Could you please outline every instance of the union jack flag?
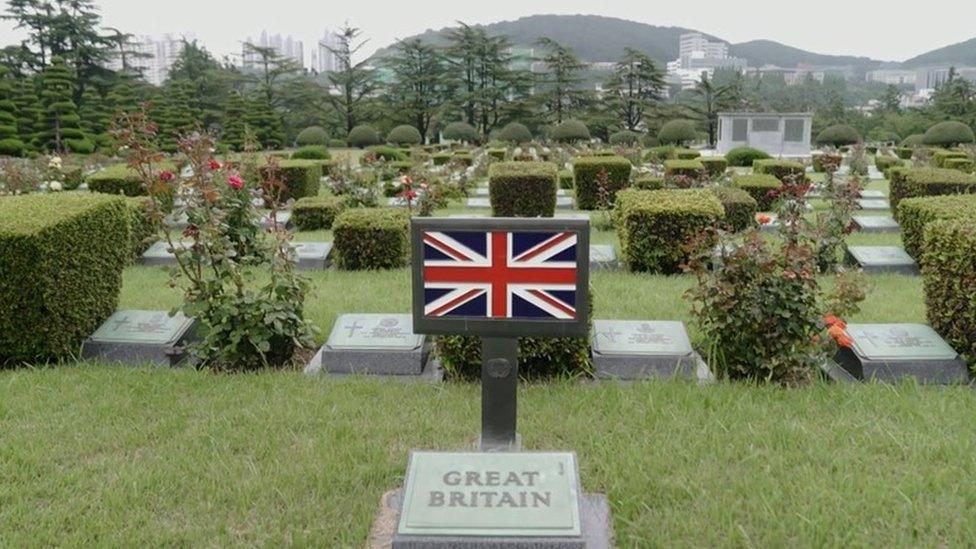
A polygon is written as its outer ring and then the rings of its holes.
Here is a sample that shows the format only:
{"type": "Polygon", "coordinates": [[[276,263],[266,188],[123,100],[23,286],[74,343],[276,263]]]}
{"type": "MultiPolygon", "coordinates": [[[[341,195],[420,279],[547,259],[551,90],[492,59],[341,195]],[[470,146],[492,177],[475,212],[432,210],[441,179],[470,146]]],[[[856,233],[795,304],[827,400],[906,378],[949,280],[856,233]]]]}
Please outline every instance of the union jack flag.
{"type": "Polygon", "coordinates": [[[577,266],[578,234],[570,231],[482,231],[426,231],[422,233],[423,259],[424,315],[430,317],[532,318],[570,320],[576,318],[577,266]]]}

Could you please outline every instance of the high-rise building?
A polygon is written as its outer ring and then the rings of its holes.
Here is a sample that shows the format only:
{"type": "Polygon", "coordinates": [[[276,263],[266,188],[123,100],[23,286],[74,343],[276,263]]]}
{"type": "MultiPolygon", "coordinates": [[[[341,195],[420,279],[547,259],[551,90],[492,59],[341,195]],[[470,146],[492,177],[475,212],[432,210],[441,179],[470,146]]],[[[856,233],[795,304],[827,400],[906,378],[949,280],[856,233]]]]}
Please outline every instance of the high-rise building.
{"type": "Polygon", "coordinates": [[[671,84],[686,89],[694,88],[704,75],[711,77],[717,69],[732,69],[742,73],[746,68],[746,59],[730,57],[729,45],[724,42],[710,41],[700,33],[684,33],[679,38],[679,58],[667,64],[667,81],[671,84]]]}
{"type": "Polygon", "coordinates": [[[683,61],[694,58],[704,58],[723,59],[729,57],[729,45],[725,42],[710,41],[705,36],[700,33],[687,33],[681,35],[679,39],[679,58],[683,61]]]}
{"type": "Polygon", "coordinates": [[[317,60],[313,51],[313,59],[318,62],[313,62],[312,67],[320,73],[326,73],[340,70],[338,57],[334,54],[332,50],[338,49],[341,44],[339,34],[332,30],[326,29],[322,38],[318,42],[317,60]]]}
{"type": "MultiPolygon", "coordinates": [[[[284,37],[280,34],[269,35],[267,31],[263,30],[257,40],[251,37],[246,38],[246,42],[255,46],[273,49],[278,55],[294,60],[300,68],[305,68],[304,51],[303,42],[295,39],[290,35],[284,37]]],[[[243,53],[243,65],[246,67],[256,67],[260,62],[260,56],[253,52],[246,49],[243,53]]]]}
{"type": "MultiPolygon", "coordinates": [[[[140,72],[146,81],[157,86],[163,84],[168,77],[171,68],[181,53],[186,42],[192,42],[197,38],[189,32],[181,35],[165,34],[159,37],[145,36],[136,37],[134,42],[128,47],[128,52],[135,55],[127,55],[125,61],[126,67],[140,72]]],[[[120,55],[116,54],[108,64],[109,69],[117,71],[122,69],[123,61],[120,55]]]]}

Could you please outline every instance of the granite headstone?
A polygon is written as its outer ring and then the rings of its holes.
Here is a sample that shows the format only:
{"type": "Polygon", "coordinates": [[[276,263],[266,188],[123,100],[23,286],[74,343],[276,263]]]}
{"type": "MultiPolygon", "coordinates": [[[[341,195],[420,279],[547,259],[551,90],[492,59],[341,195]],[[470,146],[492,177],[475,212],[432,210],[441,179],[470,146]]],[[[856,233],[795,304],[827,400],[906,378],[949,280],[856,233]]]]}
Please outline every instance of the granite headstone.
{"type": "Polygon", "coordinates": [[[181,312],[172,317],[166,311],[138,310],[118,310],[84,342],[82,354],[86,359],[95,359],[138,366],[149,364],[161,366],[176,366],[185,359],[184,345],[192,341],[194,320],[186,317],[181,312]]]}
{"type": "Polygon", "coordinates": [[[879,274],[892,273],[896,274],[915,275],[919,273],[918,263],[902,248],[898,246],[847,246],[845,257],[847,264],[861,267],[866,273],[879,274]]]}
{"type": "Polygon", "coordinates": [[[922,324],[849,324],[845,331],[853,342],[852,348],[841,348],[834,360],[855,378],[861,380],[875,380],[893,382],[912,377],[922,383],[942,384],[969,383],[970,377],[967,365],[953,348],[949,345],[929,326],[922,324]]]}
{"type": "Polygon", "coordinates": [[[596,320],[593,324],[592,342],[593,362],[597,377],[604,379],[636,379],[677,377],[704,380],[711,376],[705,363],[692,347],[684,323],[674,321],[642,321],[596,320]]]}

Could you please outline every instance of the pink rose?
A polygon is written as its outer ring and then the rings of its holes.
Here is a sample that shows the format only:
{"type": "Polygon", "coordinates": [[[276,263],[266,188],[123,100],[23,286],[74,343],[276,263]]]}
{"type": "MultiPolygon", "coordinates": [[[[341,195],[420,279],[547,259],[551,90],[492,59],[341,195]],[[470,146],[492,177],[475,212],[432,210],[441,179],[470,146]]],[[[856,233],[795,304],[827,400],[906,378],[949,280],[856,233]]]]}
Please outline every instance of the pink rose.
{"type": "Polygon", "coordinates": [[[227,178],[228,185],[236,190],[242,189],[244,185],[244,181],[240,176],[236,175],[232,175],[227,178]]]}
{"type": "Polygon", "coordinates": [[[175,176],[173,172],[167,171],[162,171],[159,176],[160,180],[164,182],[168,182],[173,180],[175,176]]]}

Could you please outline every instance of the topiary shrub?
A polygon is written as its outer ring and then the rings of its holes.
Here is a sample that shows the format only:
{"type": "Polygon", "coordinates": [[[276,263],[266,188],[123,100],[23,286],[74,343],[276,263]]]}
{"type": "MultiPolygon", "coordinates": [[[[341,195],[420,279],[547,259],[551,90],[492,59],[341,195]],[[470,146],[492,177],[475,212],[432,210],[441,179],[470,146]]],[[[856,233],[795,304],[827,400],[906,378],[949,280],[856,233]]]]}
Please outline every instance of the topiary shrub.
{"type": "Polygon", "coordinates": [[[532,134],[526,126],[520,123],[513,122],[506,125],[498,134],[498,139],[514,144],[526,143],[532,141],[532,134]]]}
{"type": "Polygon", "coordinates": [[[135,171],[125,164],[118,164],[106,168],[90,175],[86,178],[86,182],[91,192],[119,195],[123,195],[131,197],[149,195],[139,176],[135,171]]]}
{"type": "Polygon", "coordinates": [[[657,136],[660,143],[665,144],[683,145],[688,142],[694,141],[697,137],[697,132],[694,122],[687,120],[673,120],[664,124],[659,131],[657,136]]]}
{"type": "Polygon", "coordinates": [[[665,169],[665,180],[671,182],[676,182],[680,178],[684,178],[691,181],[683,182],[683,186],[692,186],[704,181],[707,174],[705,167],[700,160],[695,159],[691,160],[685,160],[673,159],[665,161],[664,165],[665,169]]]}
{"type": "Polygon", "coordinates": [[[861,142],[862,138],[859,132],[851,126],[842,124],[827,127],[819,133],[816,139],[816,143],[822,145],[828,145],[836,147],[841,147],[856,144],[861,142]]]}
{"type": "Polygon", "coordinates": [[[732,232],[739,232],[756,224],[756,215],[758,211],[758,202],[746,191],[740,188],[719,186],[710,188],[711,191],[722,204],[725,213],[723,225],[726,230],[732,232]]]}
{"type": "Polygon", "coordinates": [[[432,156],[432,161],[435,166],[442,166],[446,165],[450,162],[453,157],[453,153],[444,152],[440,152],[442,153],[437,153],[432,156]]]}
{"type": "Polygon", "coordinates": [[[309,126],[299,132],[295,141],[299,147],[310,146],[325,146],[329,145],[329,136],[327,131],[321,126],[309,126]]]}
{"type": "Polygon", "coordinates": [[[772,157],[762,150],[746,147],[738,147],[730,150],[724,155],[730,166],[737,167],[752,167],[756,160],[770,159],[772,157]]]}
{"type": "Polygon", "coordinates": [[[749,194],[757,203],[758,211],[771,211],[775,200],[770,192],[779,189],[782,185],[781,181],[774,176],[769,174],[756,174],[746,175],[734,175],[732,185],[736,188],[741,189],[749,194]]]}
{"type": "Polygon", "coordinates": [[[624,146],[628,147],[635,146],[640,143],[641,137],[638,133],[627,130],[612,133],[609,138],[609,144],[616,146],[624,146]]]}
{"type": "Polygon", "coordinates": [[[904,160],[910,160],[914,155],[914,148],[906,147],[899,147],[895,149],[895,153],[898,158],[904,160]]]}
{"type": "Polygon", "coordinates": [[[915,197],[949,195],[954,194],[969,194],[976,191],[976,178],[955,170],[936,168],[910,168],[899,167],[889,169],[888,173],[890,181],[889,201],[897,219],[899,203],[904,199],[915,197]]]}
{"type": "Polygon", "coordinates": [[[558,179],[559,189],[570,190],[574,188],[574,175],[573,171],[569,170],[560,170],[558,174],[558,179]]]}
{"type": "Polygon", "coordinates": [[[507,149],[501,148],[493,148],[487,150],[487,154],[490,159],[494,161],[504,161],[507,153],[507,149]]]}
{"type": "Polygon", "coordinates": [[[697,159],[701,157],[701,153],[697,150],[682,148],[676,148],[672,153],[672,158],[682,160],[690,160],[697,159]]]}
{"type": "Polygon", "coordinates": [[[933,222],[925,229],[924,248],[921,263],[928,323],[969,363],[971,369],[976,365],[976,302],[973,298],[976,293],[976,279],[973,275],[976,270],[976,221],[968,218],[933,222]]]}
{"type": "Polygon", "coordinates": [[[672,274],[681,272],[681,265],[690,260],[685,244],[706,229],[714,226],[724,218],[724,207],[713,192],[703,189],[641,191],[630,189],[618,193],[615,221],[620,240],[623,260],[632,271],[672,274]]]}
{"type": "Polygon", "coordinates": [[[349,133],[346,139],[348,145],[357,148],[365,148],[374,145],[380,144],[381,140],[378,132],[372,126],[366,125],[361,125],[353,128],[349,133]]]}
{"type": "MultiPolygon", "coordinates": [[[[277,167],[276,176],[283,184],[278,198],[282,201],[295,200],[305,197],[318,195],[320,190],[323,171],[323,164],[315,160],[294,159],[277,160],[277,167]]],[[[263,178],[268,179],[271,175],[271,170],[265,165],[259,170],[263,178]]]]}
{"type": "Polygon", "coordinates": [[[293,152],[291,156],[292,159],[323,160],[330,159],[331,156],[328,150],[328,148],[322,145],[308,145],[300,148],[293,152]]]}
{"type": "Polygon", "coordinates": [[[473,153],[469,151],[457,151],[451,156],[451,161],[452,161],[466,167],[472,166],[474,158],[473,153]]]}
{"type": "Polygon", "coordinates": [[[566,120],[554,128],[549,137],[556,142],[565,143],[573,143],[583,141],[588,141],[590,138],[590,133],[588,128],[583,122],[576,120],[566,120]]]}
{"type": "Polygon", "coordinates": [[[615,203],[615,198],[618,191],[628,186],[632,169],[630,161],[623,157],[617,156],[592,156],[588,157],[579,157],[573,160],[573,169],[576,193],[576,203],[578,208],[584,210],[593,210],[600,207],[600,189],[598,177],[602,170],[607,174],[607,187],[606,191],[611,204],[615,203]]]}
{"type": "Polygon", "coordinates": [[[936,124],[927,130],[923,136],[922,141],[925,145],[936,146],[949,147],[976,142],[976,136],[971,128],[967,125],[961,122],[955,121],[947,121],[936,124]]]}
{"type": "Polygon", "coordinates": [[[134,260],[149,248],[156,239],[158,234],[158,227],[151,214],[152,202],[149,197],[129,197],[125,198],[130,225],[130,247],[131,253],[130,260],[134,260]]]}
{"type": "Polygon", "coordinates": [[[654,175],[644,174],[636,178],[632,184],[632,188],[640,190],[657,190],[665,187],[665,179],[654,175]]]}
{"type": "Polygon", "coordinates": [[[372,146],[367,149],[375,155],[377,159],[389,162],[398,162],[407,160],[409,157],[400,150],[396,148],[384,145],[380,145],[376,146],[372,146]]]}
{"type": "Polygon", "coordinates": [[[334,138],[329,140],[328,145],[331,148],[344,148],[348,147],[348,142],[343,139],[334,138]]]}
{"type": "Polygon", "coordinates": [[[338,268],[348,270],[372,270],[400,268],[406,266],[410,251],[409,233],[410,213],[404,208],[366,208],[345,210],[336,217],[333,223],[334,246],[333,251],[334,262],[338,268]]]}
{"type": "Polygon", "coordinates": [[[644,161],[655,164],[660,164],[668,159],[673,158],[673,154],[676,149],[676,147],[672,145],[655,146],[648,150],[644,157],[644,161]]]}
{"type": "Polygon", "coordinates": [[[480,141],[480,136],[477,130],[470,124],[463,122],[454,122],[447,125],[442,132],[442,137],[448,140],[469,143],[476,143],[480,141]]]}
{"type": "Polygon", "coordinates": [[[924,145],[924,134],[912,134],[905,138],[901,143],[901,147],[908,148],[916,148],[924,145]]]}
{"type": "Polygon", "coordinates": [[[821,153],[812,155],[812,167],[816,173],[826,173],[825,160],[829,160],[835,166],[840,166],[843,160],[842,155],[830,153],[821,153]]]}
{"type": "Polygon", "coordinates": [[[964,152],[951,150],[937,150],[932,155],[932,161],[937,167],[946,168],[946,162],[951,159],[967,159],[968,155],[964,152]]]}
{"type": "Polygon", "coordinates": [[[556,205],[557,170],[555,165],[547,162],[498,162],[492,164],[489,170],[489,193],[493,216],[498,217],[553,217],[556,205]]]}
{"type": "Polygon", "coordinates": [[[755,174],[767,174],[772,175],[781,181],[791,177],[805,177],[805,167],[801,163],[794,161],[767,159],[754,161],[753,170],[755,174]]]}
{"type": "Polygon", "coordinates": [[[0,341],[0,365],[66,359],[76,355],[85,339],[115,311],[122,282],[122,272],[131,254],[131,216],[124,199],[102,194],[76,193],[59,193],[7,197],[0,200],[0,341]]]}
{"type": "Polygon", "coordinates": [[[878,170],[887,176],[887,173],[890,168],[896,167],[904,165],[904,161],[898,158],[894,158],[889,156],[880,155],[875,157],[875,164],[878,170]]]}
{"type": "Polygon", "coordinates": [[[315,197],[305,197],[296,201],[292,208],[292,214],[291,221],[299,231],[331,230],[335,218],[346,209],[346,203],[341,196],[317,196],[315,197]]]}
{"type": "Polygon", "coordinates": [[[946,160],[945,165],[946,168],[960,171],[967,174],[973,173],[974,169],[974,161],[969,158],[952,158],[946,160]]]}
{"type": "Polygon", "coordinates": [[[699,159],[705,168],[708,177],[713,180],[722,177],[728,169],[728,161],[723,157],[704,157],[699,159]]]}
{"type": "Polygon", "coordinates": [[[423,137],[418,129],[410,125],[401,125],[393,128],[387,135],[387,142],[398,146],[419,145],[424,141],[423,137]]]}
{"type": "Polygon", "coordinates": [[[908,254],[917,259],[921,259],[923,253],[924,233],[926,226],[935,221],[958,219],[976,219],[976,195],[948,195],[926,197],[908,198],[899,202],[897,216],[901,225],[904,248],[908,254]]]}

